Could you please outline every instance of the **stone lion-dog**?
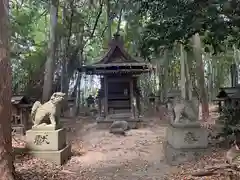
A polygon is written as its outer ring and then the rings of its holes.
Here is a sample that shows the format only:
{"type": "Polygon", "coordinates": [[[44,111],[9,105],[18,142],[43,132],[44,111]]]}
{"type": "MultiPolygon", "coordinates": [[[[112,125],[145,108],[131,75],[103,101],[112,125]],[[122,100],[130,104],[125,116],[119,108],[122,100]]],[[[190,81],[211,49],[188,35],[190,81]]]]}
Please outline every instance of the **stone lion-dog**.
{"type": "Polygon", "coordinates": [[[58,114],[57,110],[57,106],[64,100],[65,94],[65,93],[60,92],[56,92],[51,96],[50,100],[43,104],[42,104],[38,101],[36,101],[33,105],[31,112],[31,117],[34,125],[32,126],[36,126],[42,124],[45,119],[47,118],[50,120],[51,124],[52,125],[56,125],[57,121],[56,119],[58,114]]]}

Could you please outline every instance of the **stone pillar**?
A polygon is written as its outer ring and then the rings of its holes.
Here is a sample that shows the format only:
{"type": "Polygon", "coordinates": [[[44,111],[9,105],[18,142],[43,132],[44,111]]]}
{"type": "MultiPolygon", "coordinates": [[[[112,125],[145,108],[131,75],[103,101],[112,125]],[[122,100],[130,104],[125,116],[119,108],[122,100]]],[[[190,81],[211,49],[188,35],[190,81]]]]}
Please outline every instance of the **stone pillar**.
{"type": "Polygon", "coordinates": [[[202,128],[198,120],[198,110],[197,103],[192,100],[181,100],[174,103],[172,111],[173,109],[175,115],[171,121],[167,129],[165,147],[164,145],[165,155],[166,159],[169,164],[174,165],[178,165],[182,163],[190,160],[194,160],[207,148],[208,144],[208,134],[206,129],[202,128]]]}

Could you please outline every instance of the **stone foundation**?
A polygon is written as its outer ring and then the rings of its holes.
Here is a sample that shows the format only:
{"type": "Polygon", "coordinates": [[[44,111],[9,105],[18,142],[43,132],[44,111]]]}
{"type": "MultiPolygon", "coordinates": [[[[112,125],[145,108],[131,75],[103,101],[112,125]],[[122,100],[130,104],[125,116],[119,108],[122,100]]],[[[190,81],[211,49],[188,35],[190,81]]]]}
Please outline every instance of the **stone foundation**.
{"type": "Polygon", "coordinates": [[[71,147],[72,146],[68,145],[66,147],[60,150],[56,151],[33,151],[35,150],[29,151],[29,154],[33,155],[35,157],[47,160],[48,161],[50,161],[57,164],[58,165],[60,165],[65,164],[70,157],[71,153],[71,147]]]}
{"type": "Polygon", "coordinates": [[[137,129],[143,127],[144,125],[142,118],[142,117],[135,118],[133,117],[131,112],[127,112],[123,113],[124,112],[120,113],[114,114],[109,114],[108,116],[104,118],[105,117],[97,117],[97,127],[100,129],[109,129],[113,122],[116,121],[124,121],[128,122],[129,128],[132,129],[137,129]]]}
{"type": "Polygon", "coordinates": [[[166,159],[169,164],[174,165],[178,165],[187,161],[195,160],[197,158],[201,155],[208,146],[208,134],[207,130],[201,127],[200,126],[200,125],[196,123],[196,124],[187,125],[183,124],[179,125],[171,125],[167,128],[166,137],[166,142],[164,146],[164,150],[166,159]]]}
{"type": "Polygon", "coordinates": [[[207,148],[208,144],[208,133],[206,130],[206,129],[197,126],[193,127],[193,126],[188,127],[188,126],[179,127],[175,127],[171,125],[167,128],[167,133],[166,135],[167,141],[173,148],[177,149],[196,148],[207,148]]]}
{"type": "Polygon", "coordinates": [[[36,157],[45,159],[53,162],[57,164],[62,165],[71,155],[71,148],[70,146],[66,144],[66,133],[65,129],[61,128],[62,129],[57,129],[53,127],[48,126],[44,131],[44,127],[39,126],[41,127],[36,127],[26,132],[26,136],[27,148],[29,149],[29,153],[36,157]]]}
{"type": "Polygon", "coordinates": [[[168,142],[165,142],[164,145],[164,150],[165,158],[168,164],[175,166],[180,165],[185,162],[191,161],[195,161],[196,160],[201,156],[202,156],[206,149],[202,148],[197,148],[180,149],[176,149],[171,146],[168,142]]]}
{"type": "MultiPolygon", "coordinates": [[[[97,121],[97,127],[100,129],[109,129],[112,124],[114,121],[112,120],[100,120],[102,121],[97,121]]],[[[143,126],[143,122],[142,121],[138,121],[130,120],[132,121],[127,121],[130,129],[137,129],[142,127],[143,126]]]]}
{"type": "Polygon", "coordinates": [[[47,130],[43,131],[44,130],[30,130],[26,132],[27,149],[28,148],[32,150],[56,151],[62,149],[66,146],[66,132],[64,128],[56,130],[51,131],[47,130]]]}

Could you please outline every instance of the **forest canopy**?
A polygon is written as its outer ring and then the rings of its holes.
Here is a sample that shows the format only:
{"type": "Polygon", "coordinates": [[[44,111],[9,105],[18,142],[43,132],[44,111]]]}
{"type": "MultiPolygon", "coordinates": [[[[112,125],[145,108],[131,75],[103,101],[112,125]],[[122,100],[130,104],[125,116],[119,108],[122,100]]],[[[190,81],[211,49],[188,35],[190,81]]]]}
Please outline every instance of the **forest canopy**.
{"type": "MultiPolygon", "coordinates": [[[[146,17],[146,23],[144,26],[144,31],[142,41],[143,42],[142,47],[145,51],[150,45],[154,50],[158,50],[162,46],[172,46],[176,41],[180,41],[186,44],[188,43],[190,37],[197,32],[203,37],[204,44],[213,48],[213,53],[221,52],[225,50],[227,42],[228,46],[236,45],[238,48],[240,44],[239,38],[240,20],[240,4],[238,0],[211,0],[205,1],[193,0],[189,1],[181,0],[165,0],[161,1],[155,0],[145,0],[141,1],[135,0],[135,3],[138,4],[138,10],[140,14],[146,17]]],[[[208,48],[206,51],[210,51],[208,48]]]]}

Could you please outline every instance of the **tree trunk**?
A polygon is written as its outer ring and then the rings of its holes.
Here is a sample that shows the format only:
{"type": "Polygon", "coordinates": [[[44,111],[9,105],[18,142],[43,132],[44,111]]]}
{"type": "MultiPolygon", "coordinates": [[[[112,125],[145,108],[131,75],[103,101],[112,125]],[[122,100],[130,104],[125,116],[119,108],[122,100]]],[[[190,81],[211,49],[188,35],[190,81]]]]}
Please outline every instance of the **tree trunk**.
{"type": "MultiPolygon", "coordinates": [[[[66,37],[62,35],[61,40],[61,53],[62,51],[61,58],[62,58],[61,65],[62,69],[61,70],[61,92],[64,92],[64,87],[66,83],[65,84],[67,73],[66,67],[67,59],[68,58],[66,54],[67,54],[66,49],[67,49],[66,46],[68,46],[67,43],[68,42],[66,37]]],[[[66,22],[66,16],[67,14],[66,9],[67,3],[65,2],[63,3],[62,16],[62,23],[65,29],[66,27],[67,29],[66,22]]]]}
{"type": "Polygon", "coordinates": [[[106,15],[107,13],[107,18],[108,30],[107,28],[108,32],[108,40],[109,42],[112,38],[112,30],[111,29],[112,23],[110,9],[110,0],[106,0],[106,5],[107,11],[106,15]]]}
{"type": "MultiPolygon", "coordinates": [[[[82,74],[81,72],[78,72],[76,83],[76,98],[75,102],[76,108],[76,115],[78,115],[80,111],[81,99],[81,88],[80,90],[81,86],[82,74]]],[[[79,66],[82,67],[82,66],[85,62],[84,61],[83,51],[84,47],[83,40],[84,26],[83,24],[79,26],[79,30],[80,34],[78,35],[77,42],[80,47],[81,45],[81,48],[79,49],[79,53],[78,55],[79,59],[80,63],[79,61],[79,66]]]]}
{"type": "Polygon", "coordinates": [[[157,93],[158,97],[158,100],[161,101],[162,101],[162,96],[163,82],[163,73],[165,73],[160,71],[162,70],[164,71],[162,67],[161,68],[161,63],[162,59],[160,59],[156,62],[157,64],[157,71],[158,85],[158,93],[157,91],[158,95],[157,93]]]}
{"type": "Polygon", "coordinates": [[[185,58],[186,58],[184,48],[182,44],[180,44],[180,68],[181,66],[180,71],[180,82],[181,94],[182,98],[186,99],[188,97],[187,95],[186,80],[186,73],[185,58]]]}
{"type": "Polygon", "coordinates": [[[120,32],[121,24],[122,20],[122,16],[123,8],[121,7],[118,21],[117,32],[115,33],[119,34],[120,32]]]}
{"type": "Polygon", "coordinates": [[[58,7],[58,0],[53,0],[51,1],[50,14],[50,35],[48,47],[48,55],[47,60],[45,64],[45,71],[43,88],[42,101],[44,102],[48,101],[52,93],[53,82],[54,78],[54,74],[55,56],[55,49],[56,31],[57,21],[58,15],[57,17],[58,7]]]}
{"type": "Polygon", "coordinates": [[[167,96],[169,83],[168,70],[169,61],[168,56],[168,50],[166,49],[163,54],[163,59],[162,59],[157,62],[158,68],[159,87],[159,100],[162,102],[164,102],[167,96]],[[162,62],[162,63],[160,62],[161,60],[162,62]]]}
{"type": "Polygon", "coordinates": [[[169,59],[168,52],[169,54],[168,50],[165,50],[164,55],[164,71],[163,69],[164,73],[164,77],[163,88],[163,100],[165,101],[167,98],[167,96],[169,88],[169,82],[170,84],[169,77],[169,59]]]}
{"type": "MultiPolygon", "coordinates": [[[[68,67],[71,66],[71,62],[76,60],[74,59],[72,59],[70,46],[71,44],[72,28],[73,24],[74,8],[74,0],[70,0],[69,4],[71,11],[67,19],[67,15],[66,10],[67,9],[63,8],[63,12],[62,19],[63,23],[68,30],[68,35],[66,39],[66,37],[62,37],[62,44],[63,58],[62,65],[61,84],[61,91],[67,94],[68,96],[69,86],[70,80],[72,72],[69,71],[75,71],[68,67]]],[[[67,3],[64,4],[67,5],[67,3]]]]}
{"type": "Polygon", "coordinates": [[[208,84],[209,98],[209,102],[210,102],[212,101],[214,96],[213,95],[213,89],[214,91],[213,82],[213,78],[212,65],[212,61],[210,55],[211,54],[206,54],[206,58],[208,63],[208,78],[209,76],[208,80],[208,84]]]}
{"type": "Polygon", "coordinates": [[[9,0],[0,0],[0,73],[1,71],[0,80],[0,119],[1,117],[0,124],[0,180],[14,180],[14,172],[12,152],[11,128],[11,98],[12,94],[11,83],[11,67],[9,55],[9,26],[8,18],[9,0]]]}
{"type": "Polygon", "coordinates": [[[188,77],[188,91],[189,99],[192,99],[194,95],[195,97],[196,95],[197,94],[193,94],[193,84],[195,83],[194,81],[195,73],[193,71],[193,62],[192,53],[191,51],[187,51],[186,54],[186,60],[187,58],[186,66],[188,77]]]}
{"type": "Polygon", "coordinates": [[[187,53],[184,48],[182,44],[180,46],[181,57],[180,60],[181,69],[180,70],[181,93],[181,95],[184,99],[189,100],[192,98],[192,94],[191,81],[189,75],[189,65],[192,64],[188,61],[190,61],[187,56],[187,53]]]}
{"type": "Polygon", "coordinates": [[[79,71],[78,74],[78,75],[76,83],[77,92],[76,95],[76,102],[75,100],[76,108],[76,115],[78,115],[80,111],[81,97],[81,88],[80,90],[81,86],[81,83],[82,75],[79,71]]]}
{"type": "Polygon", "coordinates": [[[198,78],[198,83],[200,91],[200,97],[202,108],[202,114],[203,120],[206,120],[209,116],[209,112],[208,99],[206,90],[205,85],[204,73],[204,69],[202,57],[201,41],[200,37],[198,33],[196,33],[193,37],[193,50],[196,61],[197,66],[196,67],[196,71],[198,78]]]}

